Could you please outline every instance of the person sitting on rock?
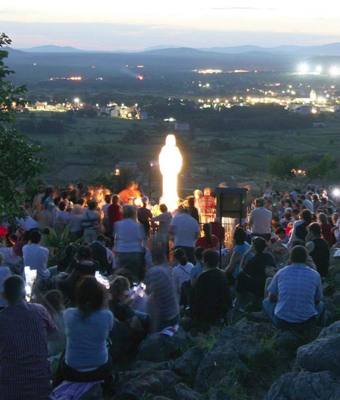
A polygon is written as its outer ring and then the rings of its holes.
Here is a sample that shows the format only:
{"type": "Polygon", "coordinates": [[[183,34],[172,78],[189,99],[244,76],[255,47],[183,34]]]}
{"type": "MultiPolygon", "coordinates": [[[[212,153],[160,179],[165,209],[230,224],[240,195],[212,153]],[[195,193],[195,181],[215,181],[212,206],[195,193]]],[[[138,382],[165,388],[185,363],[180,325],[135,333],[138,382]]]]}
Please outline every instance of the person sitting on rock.
{"type": "Polygon", "coordinates": [[[276,268],[276,264],[272,254],[263,252],[267,248],[267,243],[265,239],[261,237],[254,237],[252,243],[252,250],[255,255],[249,260],[247,262],[243,270],[238,275],[236,281],[236,298],[234,306],[237,309],[241,310],[240,305],[244,296],[248,292],[252,293],[261,298],[262,300],[267,277],[266,268],[276,268]]]}
{"type": "Polygon", "coordinates": [[[190,310],[192,319],[197,322],[217,323],[224,318],[232,306],[229,286],[226,275],[219,269],[217,267],[219,263],[219,256],[217,252],[208,248],[203,254],[203,263],[205,270],[198,277],[193,287],[190,300],[190,310]]]}
{"type": "Polygon", "coordinates": [[[318,223],[314,222],[314,223],[310,224],[308,228],[308,234],[306,238],[308,242],[307,244],[311,247],[310,255],[312,258],[321,277],[326,277],[328,272],[330,257],[330,250],[329,246],[327,242],[324,238],[321,238],[321,228],[318,223]]]}
{"type": "Polygon", "coordinates": [[[263,301],[263,307],[264,311],[275,326],[280,329],[289,330],[302,331],[316,324],[320,325],[324,325],[324,306],[321,301],[323,297],[321,278],[318,272],[314,271],[306,265],[307,257],[307,250],[302,246],[296,246],[292,249],[290,258],[291,264],[277,272],[272,281],[268,289],[270,296],[263,301]]]}

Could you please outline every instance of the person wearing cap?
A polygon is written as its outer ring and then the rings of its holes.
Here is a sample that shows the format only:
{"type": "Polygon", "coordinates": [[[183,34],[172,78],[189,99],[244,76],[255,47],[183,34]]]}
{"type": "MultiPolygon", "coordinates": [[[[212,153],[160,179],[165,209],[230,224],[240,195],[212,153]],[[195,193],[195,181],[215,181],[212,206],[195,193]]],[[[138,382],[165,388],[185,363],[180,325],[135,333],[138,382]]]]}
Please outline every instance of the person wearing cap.
{"type": "Polygon", "coordinates": [[[139,222],[143,225],[146,235],[149,236],[150,232],[150,223],[153,216],[151,212],[147,207],[148,207],[149,200],[147,196],[143,196],[142,199],[142,203],[143,203],[142,207],[139,207],[137,211],[138,219],[139,222]]]}

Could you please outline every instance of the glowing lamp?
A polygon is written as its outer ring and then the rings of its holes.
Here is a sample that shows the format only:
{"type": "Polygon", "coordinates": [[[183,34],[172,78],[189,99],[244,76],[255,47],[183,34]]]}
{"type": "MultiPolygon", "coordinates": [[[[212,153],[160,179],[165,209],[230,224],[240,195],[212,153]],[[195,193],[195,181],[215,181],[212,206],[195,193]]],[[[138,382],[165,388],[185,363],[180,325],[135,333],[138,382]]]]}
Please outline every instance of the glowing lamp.
{"type": "Polygon", "coordinates": [[[332,193],[334,197],[340,197],[340,188],[335,188],[332,193]]]}
{"type": "Polygon", "coordinates": [[[159,202],[165,204],[170,212],[176,209],[177,207],[178,196],[177,191],[177,176],[180,171],[182,167],[182,157],[180,152],[176,144],[176,139],[174,135],[168,135],[166,138],[166,143],[163,147],[159,156],[159,160],[160,170],[163,176],[163,189],[162,196],[159,202]]]}
{"type": "Polygon", "coordinates": [[[304,74],[308,73],[309,71],[309,66],[305,63],[301,64],[300,63],[299,69],[299,73],[304,74]]]}

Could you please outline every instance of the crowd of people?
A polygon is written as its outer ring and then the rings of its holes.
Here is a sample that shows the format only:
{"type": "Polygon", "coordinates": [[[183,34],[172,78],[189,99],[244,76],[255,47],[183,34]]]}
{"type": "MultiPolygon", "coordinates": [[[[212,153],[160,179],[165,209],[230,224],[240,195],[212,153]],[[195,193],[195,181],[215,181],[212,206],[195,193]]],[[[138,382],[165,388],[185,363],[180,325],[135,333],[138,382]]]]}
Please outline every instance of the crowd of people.
{"type": "Polygon", "coordinates": [[[34,200],[25,202],[15,224],[4,225],[3,245],[0,249],[0,283],[3,289],[0,304],[0,398],[6,400],[35,400],[53,398],[50,360],[58,358],[58,367],[53,379],[55,390],[64,388],[65,381],[80,384],[75,390],[75,397],[92,383],[101,382],[105,391],[111,392],[117,377],[113,372],[122,360],[132,360],[142,340],[151,334],[162,334],[167,328],[181,325],[185,330],[204,331],[215,325],[225,325],[236,315],[244,313],[250,302],[253,308],[249,317],[269,321],[280,329],[302,331],[316,324],[325,325],[325,309],[323,304],[322,280],[327,276],[332,248],[340,247],[340,221],[337,206],[328,196],[326,190],[310,185],[302,191],[276,192],[267,181],[263,195],[255,199],[248,195],[248,218],[231,221],[233,246],[226,246],[224,220],[216,215],[216,200],[211,189],[197,190],[171,213],[165,204],[151,205],[148,198],[140,193],[137,182],[132,182],[122,192],[115,194],[101,185],[90,187],[81,183],[61,188],[39,186],[34,200]],[[65,236],[67,231],[70,243],[63,250],[51,247],[50,235],[65,236]]]}

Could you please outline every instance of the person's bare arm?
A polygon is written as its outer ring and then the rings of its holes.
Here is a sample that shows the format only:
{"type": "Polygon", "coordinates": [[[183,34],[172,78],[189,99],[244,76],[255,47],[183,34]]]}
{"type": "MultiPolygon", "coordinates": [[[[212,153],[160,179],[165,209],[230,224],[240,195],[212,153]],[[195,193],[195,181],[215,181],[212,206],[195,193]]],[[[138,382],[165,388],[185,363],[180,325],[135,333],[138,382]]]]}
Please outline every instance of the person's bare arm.
{"type": "Polygon", "coordinates": [[[238,262],[241,261],[241,257],[239,253],[234,251],[229,264],[226,269],[225,272],[233,272],[238,262]]]}

